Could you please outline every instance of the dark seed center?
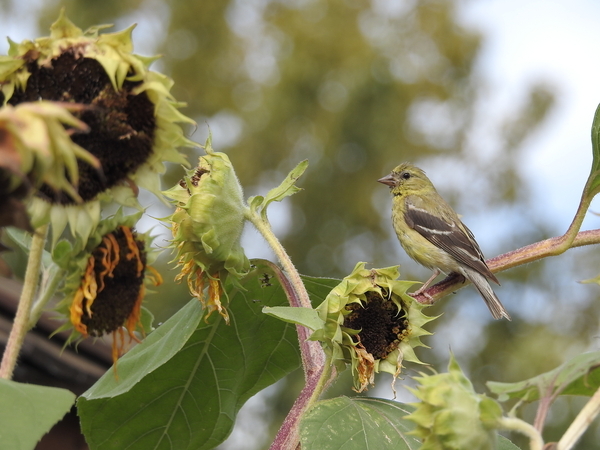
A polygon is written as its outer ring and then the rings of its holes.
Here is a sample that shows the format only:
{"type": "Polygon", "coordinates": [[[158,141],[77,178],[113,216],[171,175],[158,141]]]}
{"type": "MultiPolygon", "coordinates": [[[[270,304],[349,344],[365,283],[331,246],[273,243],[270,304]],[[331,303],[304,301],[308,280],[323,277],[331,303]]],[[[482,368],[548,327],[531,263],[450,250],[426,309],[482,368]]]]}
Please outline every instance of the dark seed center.
{"type": "MultiPolygon", "coordinates": [[[[397,348],[403,337],[403,332],[409,326],[403,310],[399,312],[398,308],[394,302],[374,292],[366,293],[367,300],[363,307],[356,302],[345,307],[352,312],[345,318],[344,327],[356,330],[361,330],[358,336],[365,349],[377,359],[385,359],[391,352],[397,348]]],[[[353,336],[354,341],[358,343],[358,338],[353,336]]]]}
{"type": "MultiPolygon", "coordinates": [[[[145,92],[135,95],[130,92],[142,82],[125,81],[120,91],[115,91],[102,65],[94,59],[78,57],[71,51],[67,51],[51,61],[49,65],[39,66],[35,60],[27,63],[27,69],[30,73],[25,91],[17,88],[7,103],[14,105],[24,102],[36,101],[41,99],[83,104],[90,107],[75,115],[90,127],[90,133],[78,133],[72,136],[72,140],[98,158],[101,164],[101,171],[84,162],[78,159],[80,181],[78,188],[79,195],[86,201],[93,199],[101,192],[122,182],[145,162],[152,152],[156,123],[153,104],[145,92]]],[[[62,190],[58,192],[47,186],[42,186],[41,193],[46,199],[54,203],[73,204],[75,200],[62,190]]]]}

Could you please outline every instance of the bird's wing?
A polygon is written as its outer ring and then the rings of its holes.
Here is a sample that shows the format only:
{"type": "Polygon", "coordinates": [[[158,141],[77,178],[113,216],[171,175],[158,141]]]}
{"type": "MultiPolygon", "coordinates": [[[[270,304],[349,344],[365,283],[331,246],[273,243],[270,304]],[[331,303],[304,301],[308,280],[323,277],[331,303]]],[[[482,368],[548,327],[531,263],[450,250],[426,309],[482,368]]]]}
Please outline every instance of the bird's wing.
{"type": "Polygon", "coordinates": [[[482,253],[471,231],[463,224],[457,220],[446,220],[430,213],[424,209],[420,208],[407,201],[405,212],[405,220],[408,225],[437,247],[442,249],[452,256],[456,261],[469,267],[484,276],[499,284],[497,279],[489,269],[485,261],[482,253]]]}

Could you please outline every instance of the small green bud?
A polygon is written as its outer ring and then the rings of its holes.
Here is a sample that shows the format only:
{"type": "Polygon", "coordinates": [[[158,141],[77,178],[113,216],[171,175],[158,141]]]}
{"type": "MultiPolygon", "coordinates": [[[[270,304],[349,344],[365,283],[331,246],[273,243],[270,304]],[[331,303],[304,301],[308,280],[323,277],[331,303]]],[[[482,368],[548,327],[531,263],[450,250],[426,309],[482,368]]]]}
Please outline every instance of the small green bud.
{"type": "Polygon", "coordinates": [[[423,440],[422,450],[459,450],[468,449],[491,450],[496,449],[497,435],[495,431],[502,416],[502,410],[498,403],[492,399],[475,392],[471,383],[464,375],[453,355],[450,361],[448,373],[429,375],[422,374],[415,378],[419,383],[418,388],[409,390],[422,402],[413,404],[417,409],[405,418],[416,423],[418,428],[412,432],[423,440]]]}
{"type": "Polygon", "coordinates": [[[245,207],[242,189],[229,158],[223,153],[213,151],[209,137],[205,148],[207,155],[200,157],[197,168],[189,170],[182,181],[164,194],[176,204],[177,208],[174,214],[168,218],[172,225],[173,240],[171,246],[177,249],[177,262],[183,269],[176,279],[180,280],[187,275],[190,291],[209,309],[209,314],[216,309],[228,321],[227,313],[220,303],[220,295],[225,277],[231,274],[237,280],[249,272],[250,264],[240,244],[245,218],[245,207]],[[209,290],[209,301],[205,302],[203,294],[204,287],[208,284],[209,290]]]}

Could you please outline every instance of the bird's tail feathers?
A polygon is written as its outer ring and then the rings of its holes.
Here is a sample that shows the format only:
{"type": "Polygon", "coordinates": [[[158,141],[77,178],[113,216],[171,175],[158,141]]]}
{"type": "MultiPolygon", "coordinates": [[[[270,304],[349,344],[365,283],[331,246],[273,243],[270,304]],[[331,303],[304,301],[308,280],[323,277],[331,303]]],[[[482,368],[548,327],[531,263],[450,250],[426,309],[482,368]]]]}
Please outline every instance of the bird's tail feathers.
{"type": "Polygon", "coordinates": [[[479,273],[471,269],[463,268],[464,273],[463,274],[475,287],[479,291],[490,311],[494,319],[500,319],[503,317],[509,320],[512,319],[494,292],[487,279],[479,273]]]}

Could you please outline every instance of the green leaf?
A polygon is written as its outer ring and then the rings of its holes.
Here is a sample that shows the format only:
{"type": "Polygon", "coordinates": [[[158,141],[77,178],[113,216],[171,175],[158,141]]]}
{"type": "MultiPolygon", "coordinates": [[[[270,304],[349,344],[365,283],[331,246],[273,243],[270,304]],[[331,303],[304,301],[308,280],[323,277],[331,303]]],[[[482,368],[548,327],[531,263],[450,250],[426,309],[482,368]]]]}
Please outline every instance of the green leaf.
{"type": "MultiPolygon", "coordinates": [[[[21,249],[25,254],[29,254],[29,251],[31,247],[32,236],[29,232],[13,227],[7,227],[6,230],[7,233],[10,237],[21,249]]],[[[49,251],[43,250],[42,258],[42,262],[43,266],[47,268],[53,264],[52,256],[49,251]]]]}
{"type": "Polygon", "coordinates": [[[143,335],[149,335],[154,329],[153,322],[154,324],[154,316],[151,311],[146,308],[147,307],[141,306],[141,313],[140,322],[136,330],[143,333],[143,335]]]}
{"type": "Polygon", "coordinates": [[[363,450],[367,449],[388,450],[413,450],[421,447],[421,441],[416,437],[407,434],[417,426],[413,422],[402,419],[414,410],[412,406],[384,399],[358,397],[352,398],[341,397],[333,399],[322,401],[309,411],[301,422],[300,437],[303,450],[363,450]]]}
{"type": "Polygon", "coordinates": [[[238,410],[253,395],[299,367],[300,363],[297,339],[294,327],[261,313],[263,306],[279,306],[288,303],[275,277],[267,287],[260,281],[265,273],[273,274],[267,266],[258,263],[253,272],[241,281],[245,291],[234,288],[230,282],[226,287],[230,301],[228,307],[231,322],[228,326],[221,316],[215,313],[211,315],[208,321],[200,320],[198,300],[194,299],[179,312],[149,335],[145,341],[118,361],[118,381],[110,372],[79,399],[78,406],[83,430],[90,449],[167,450],[197,450],[213,448],[225,439],[231,431],[238,410]],[[180,328],[192,327],[188,337],[180,328]]]}
{"type": "Polygon", "coordinates": [[[501,435],[498,435],[497,450],[520,450],[520,448],[505,437],[501,435]]]}
{"type": "Polygon", "coordinates": [[[33,450],[37,443],[51,428],[57,422],[69,411],[75,400],[75,395],[68,390],[50,387],[19,383],[8,380],[0,379],[0,396],[2,403],[0,410],[0,440],[2,448],[14,450],[33,450]]]}
{"type": "Polygon", "coordinates": [[[281,201],[286,197],[294,194],[301,190],[295,184],[298,179],[304,172],[308,166],[308,161],[304,160],[297,165],[287,176],[279,186],[270,190],[265,197],[259,196],[254,196],[249,199],[250,208],[255,212],[259,213],[264,216],[266,213],[266,209],[271,202],[276,201],[281,201]]]}
{"type": "MultiPolygon", "coordinates": [[[[264,307],[262,312],[289,323],[298,324],[305,326],[313,330],[319,329],[323,327],[324,323],[315,309],[297,307],[282,306],[278,307],[264,307]]],[[[301,276],[303,282],[308,293],[313,306],[318,305],[323,301],[333,288],[340,283],[339,279],[304,276],[301,276]]]]}
{"type": "Polygon", "coordinates": [[[596,110],[593,121],[591,130],[591,134],[593,157],[591,173],[590,174],[587,185],[587,194],[595,195],[600,187],[600,104],[596,110]]]}
{"type": "Polygon", "coordinates": [[[497,395],[500,401],[505,401],[511,398],[519,398],[529,402],[545,397],[561,395],[580,395],[591,396],[600,386],[600,351],[596,351],[579,355],[551,371],[521,382],[511,383],[488,382],[487,385],[490,390],[497,395]]]}
{"type": "Polygon", "coordinates": [[[263,307],[263,313],[264,313],[289,323],[302,325],[314,330],[322,328],[324,324],[323,320],[320,318],[316,310],[308,308],[298,307],[288,307],[282,306],[280,307],[263,307]]]}
{"type": "Polygon", "coordinates": [[[203,315],[198,299],[193,299],[173,316],[153,332],[139,345],[135,347],[117,362],[117,378],[113,371],[108,371],[87,391],[80,397],[78,404],[84,399],[89,400],[116,397],[129,391],[145,377],[169,361],[182,349],[196,329],[203,315]]]}
{"type": "MultiPolygon", "coordinates": [[[[301,423],[300,435],[302,450],[363,450],[367,449],[388,450],[412,450],[421,449],[421,440],[409,433],[416,428],[416,424],[403,418],[415,410],[413,406],[385,399],[362,397],[351,398],[343,396],[320,402],[306,414],[301,423]]],[[[498,450],[520,450],[517,446],[505,437],[498,435],[498,450]]]]}
{"type": "Polygon", "coordinates": [[[305,171],[308,166],[308,160],[304,160],[297,165],[287,176],[279,186],[270,190],[265,198],[266,205],[273,201],[281,201],[286,197],[294,194],[301,190],[301,189],[294,185],[296,182],[305,171]]]}
{"type": "Polygon", "coordinates": [[[69,267],[69,262],[73,255],[73,246],[69,241],[65,240],[60,240],[54,247],[51,255],[54,262],[59,266],[65,268],[69,267]]]}
{"type": "Polygon", "coordinates": [[[341,279],[304,276],[301,276],[304,284],[309,294],[312,305],[315,307],[322,303],[333,288],[340,284],[341,279]]]}
{"type": "Polygon", "coordinates": [[[595,112],[591,132],[592,146],[593,154],[592,171],[600,170],[600,103],[595,112]]]}

